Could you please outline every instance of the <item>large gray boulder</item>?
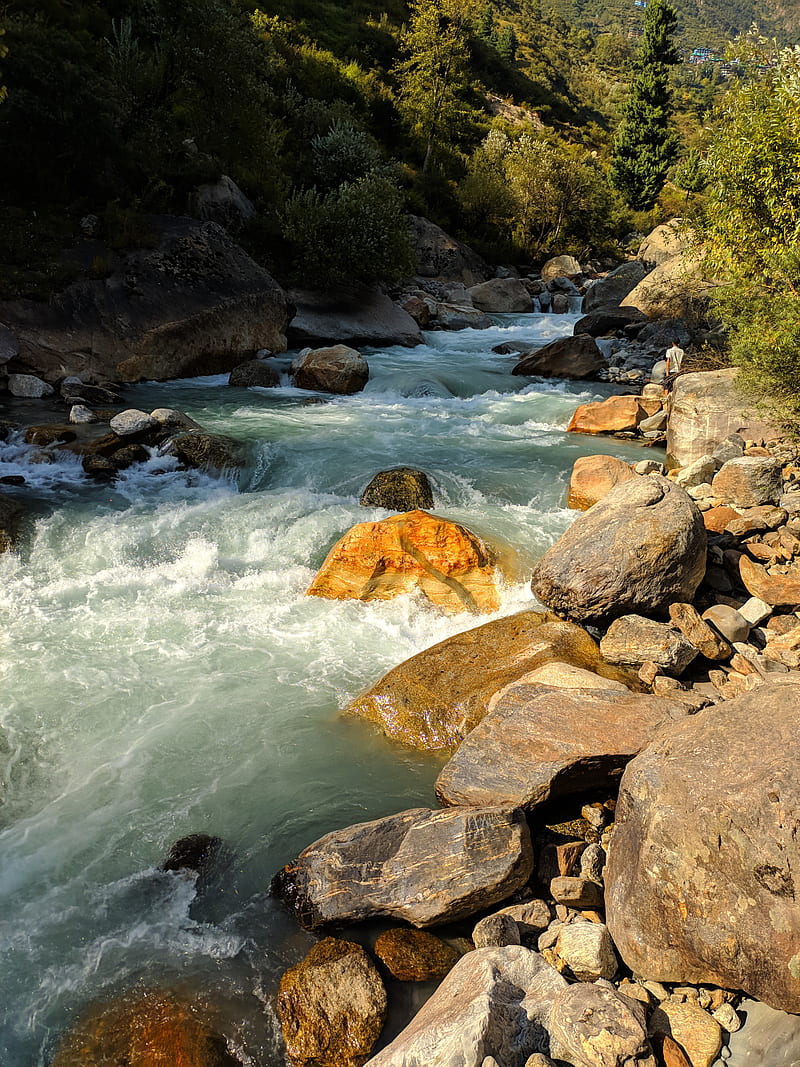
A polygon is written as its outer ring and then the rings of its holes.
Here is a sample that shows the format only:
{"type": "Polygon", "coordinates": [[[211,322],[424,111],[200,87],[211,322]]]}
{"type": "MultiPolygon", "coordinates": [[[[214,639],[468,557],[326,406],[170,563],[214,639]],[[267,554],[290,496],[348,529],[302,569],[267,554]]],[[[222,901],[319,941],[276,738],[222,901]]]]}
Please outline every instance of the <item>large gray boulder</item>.
{"type": "Polygon", "coordinates": [[[494,278],[470,288],[469,292],[472,298],[473,305],[481,311],[491,313],[518,313],[531,312],[533,308],[532,297],[523,283],[518,278],[494,278]]]}
{"type": "Polygon", "coordinates": [[[685,717],[686,709],[676,701],[616,690],[579,690],[551,689],[535,684],[518,683],[499,693],[488,715],[470,732],[436,781],[436,794],[444,804],[465,805],[505,804],[533,808],[552,798],[603,788],[615,788],[627,763],[653,739],[660,725],[685,717]]]}
{"type": "Polygon", "coordinates": [[[717,284],[708,280],[703,269],[703,255],[700,249],[693,249],[669,257],[653,269],[626,297],[626,304],[637,308],[652,319],[689,318],[696,316],[698,309],[706,306],[710,296],[717,284]]]}
{"type": "Polygon", "coordinates": [[[437,225],[422,217],[410,215],[409,220],[413,249],[417,262],[418,274],[424,278],[433,278],[445,281],[459,281],[468,286],[473,286],[492,277],[493,272],[477,253],[467,246],[451,237],[437,225]]]}
{"type": "Polygon", "coordinates": [[[656,227],[642,240],[637,252],[637,260],[646,268],[650,270],[661,265],[676,256],[686,253],[691,249],[693,240],[693,232],[688,228],[682,227],[679,219],[673,219],[656,227]]]}
{"type": "Polygon", "coordinates": [[[738,1007],[738,1012],[745,1020],[745,1026],[728,1036],[728,1044],[731,1054],[728,1064],[732,1067],[793,1067],[800,1062],[800,1019],[799,1015],[782,1012],[754,1000],[743,999],[738,1007]]]}
{"type": "Polygon", "coordinates": [[[610,621],[625,614],[665,614],[673,601],[690,602],[705,572],[707,537],[701,513],[685,491],[662,476],[653,475],[620,483],[589,510],[583,513],[535,566],[531,584],[534,594],[547,606],[578,621],[610,621]]]}
{"type": "Polygon", "coordinates": [[[633,260],[622,264],[604,278],[598,279],[587,289],[582,302],[582,312],[588,313],[602,306],[615,305],[620,305],[627,296],[646,275],[648,268],[637,260],[633,260]]]}
{"type": "Polygon", "coordinates": [[[401,307],[379,290],[361,286],[354,286],[346,290],[326,292],[296,289],[290,290],[288,295],[296,310],[287,330],[291,347],[318,346],[345,344],[350,346],[367,345],[375,346],[398,345],[412,347],[422,342],[422,335],[416,321],[401,307]]]}
{"type": "Polygon", "coordinates": [[[481,1067],[489,1056],[504,1067],[523,1067],[531,1054],[549,1051],[550,1012],[554,1000],[567,986],[566,980],[537,953],[517,945],[477,949],[462,957],[429,1000],[396,1039],[367,1063],[367,1067],[481,1067]]]}
{"type": "Polygon", "coordinates": [[[797,766],[800,753],[800,682],[789,674],[671,727],[630,763],[622,779],[614,832],[605,872],[607,921],[620,955],[633,972],[645,978],[678,983],[709,984],[743,991],[778,1009],[800,1013],[800,911],[796,880],[800,862],[796,814],[800,806],[797,766]]]}
{"type": "Polygon", "coordinates": [[[529,831],[522,811],[493,806],[460,810],[435,811],[419,808],[332,832],[308,847],[276,876],[274,886],[302,924],[312,928],[331,922],[352,922],[383,916],[405,920],[414,926],[425,927],[465,918],[506,898],[527,882],[533,868],[533,855],[529,831]]]}
{"type": "Polygon", "coordinates": [[[168,379],[227,372],[249,355],[264,347],[279,353],[286,349],[285,329],[290,315],[284,290],[218,224],[183,218],[160,218],[152,221],[158,240],[157,247],[129,252],[108,278],[76,281],[45,304],[24,300],[0,303],[0,319],[17,334],[20,360],[51,382],[73,374],[87,381],[168,379]]]}
{"type": "Polygon", "coordinates": [[[736,368],[727,368],[722,370],[682,374],[676,379],[667,430],[667,462],[669,467],[684,467],[705,455],[713,453],[727,438],[736,433],[747,439],[756,440],[778,438],[779,432],[747,412],[747,401],[736,391],[735,383],[738,372],[736,368]]]}
{"type": "Polygon", "coordinates": [[[560,338],[538,349],[526,353],[513,369],[512,375],[555,377],[579,380],[595,377],[600,370],[607,368],[607,362],[593,338],[586,333],[577,336],[560,338]]]}

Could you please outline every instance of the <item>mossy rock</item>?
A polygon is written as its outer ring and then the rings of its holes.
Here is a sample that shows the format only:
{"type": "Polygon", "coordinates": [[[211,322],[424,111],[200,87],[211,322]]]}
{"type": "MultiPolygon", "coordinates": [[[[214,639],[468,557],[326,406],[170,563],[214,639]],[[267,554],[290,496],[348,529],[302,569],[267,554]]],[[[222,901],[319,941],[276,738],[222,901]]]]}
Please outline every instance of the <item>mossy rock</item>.
{"type": "Polygon", "coordinates": [[[403,927],[398,927],[386,931],[377,938],[375,945],[375,954],[382,961],[394,978],[403,981],[430,981],[443,979],[462,955],[451,946],[436,936],[427,932],[403,927]]]}
{"type": "Polygon", "coordinates": [[[379,472],[373,478],[362,493],[360,504],[369,507],[380,507],[397,512],[403,512],[428,509],[434,506],[433,491],[427,475],[419,470],[407,467],[398,467],[379,472]]]}

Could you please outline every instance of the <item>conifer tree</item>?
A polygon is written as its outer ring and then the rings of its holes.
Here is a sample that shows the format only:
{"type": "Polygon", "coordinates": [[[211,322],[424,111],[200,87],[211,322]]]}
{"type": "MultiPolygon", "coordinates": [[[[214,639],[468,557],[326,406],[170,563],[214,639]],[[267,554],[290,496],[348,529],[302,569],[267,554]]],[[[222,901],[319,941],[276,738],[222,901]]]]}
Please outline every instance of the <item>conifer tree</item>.
{"type": "Polygon", "coordinates": [[[666,0],[650,0],[645,15],[643,37],[633,65],[634,76],[615,141],[611,175],[612,181],[632,208],[644,211],[652,208],[664,184],[669,167],[677,155],[678,138],[671,126],[671,95],[668,83],[669,67],[679,61],[679,54],[672,38],[676,23],[676,13],[666,0]]]}

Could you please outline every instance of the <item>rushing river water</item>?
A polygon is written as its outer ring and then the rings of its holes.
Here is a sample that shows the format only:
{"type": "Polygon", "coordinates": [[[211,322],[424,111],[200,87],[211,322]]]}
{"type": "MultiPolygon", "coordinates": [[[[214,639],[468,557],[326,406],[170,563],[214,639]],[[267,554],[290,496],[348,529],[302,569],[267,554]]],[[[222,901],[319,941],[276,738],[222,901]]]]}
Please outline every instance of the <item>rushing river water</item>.
{"type": "Polygon", "coordinates": [[[17,555],[0,556],[0,594],[4,623],[0,641],[0,724],[9,745],[0,754],[6,801],[0,811],[0,1063],[4,1067],[48,1065],[62,1032],[88,1004],[138,985],[197,989],[228,1005],[229,1032],[254,1066],[282,1064],[270,1000],[280,974],[310,943],[268,895],[270,877],[304,846],[331,829],[413,806],[435,804],[432,787],[440,763],[393,746],[366,724],[338,717],[338,708],[400,661],[443,638],[487,620],[468,616],[446,619],[415,598],[370,604],[305,598],[304,591],[332,543],[354,523],[387,515],[358,505],[359,494],[376,470],[402,464],[423,468],[434,482],[437,512],[518,549],[521,579],[505,587],[501,615],[531,604],[525,573],[575,515],[564,508],[568,472],[577,456],[604,451],[635,460],[644,454],[635,446],[563,433],[575,404],[599,396],[594,386],[513,378],[514,357],[494,355],[490,347],[507,339],[533,345],[570,333],[576,316],[502,316],[491,330],[433,334],[417,349],[365,350],[373,376],[362,395],[328,399],[293,389],[232,389],[223,377],[135,387],[125,394],[129,407],[180,407],[207,429],[247,440],[252,460],[239,482],[172,470],[158,456],[108,486],[91,484],[74,458],[30,466],[31,447],[0,443],[0,475],[23,473],[37,518],[32,538],[17,555]],[[191,879],[157,870],[172,841],[196,830],[222,836],[235,857],[222,885],[198,899],[191,879]]]}

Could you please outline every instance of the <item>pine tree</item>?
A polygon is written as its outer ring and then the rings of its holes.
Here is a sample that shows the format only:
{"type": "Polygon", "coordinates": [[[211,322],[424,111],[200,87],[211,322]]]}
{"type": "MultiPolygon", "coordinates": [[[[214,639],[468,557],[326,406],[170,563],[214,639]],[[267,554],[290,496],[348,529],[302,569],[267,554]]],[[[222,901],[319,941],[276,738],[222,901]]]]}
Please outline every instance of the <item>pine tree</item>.
{"type": "Polygon", "coordinates": [[[611,175],[612,181],[633,209],[648,210],[653,207],[664,184],[667,172],[678,152],[678,138],[671,126],[671,95],[668,83],[669,67],[679,61],[679,54],[672,39],[676,24],[676,13],[666,0],[650,0],[645,15],[643,37],[633,65],[634,76],[615,141],[611,175]]]}

